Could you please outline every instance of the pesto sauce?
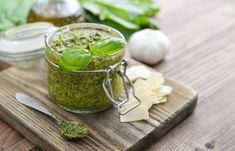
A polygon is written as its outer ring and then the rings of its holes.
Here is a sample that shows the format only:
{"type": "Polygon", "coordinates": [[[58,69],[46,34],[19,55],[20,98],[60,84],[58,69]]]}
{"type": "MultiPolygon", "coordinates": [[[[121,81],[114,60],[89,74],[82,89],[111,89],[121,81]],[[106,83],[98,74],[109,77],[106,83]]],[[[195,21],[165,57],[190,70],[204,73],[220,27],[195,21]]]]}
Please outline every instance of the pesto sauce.
{"type": "MultiPolygon", "coordinates": [[[[95,112],[103,110],[111,106],[112,104],[110,100],[107,97],[102,87],[102,84],[105,78],[106,74],[104,73],[79,73],[67,71],[63,71],[57,67],[49,63],[48,64],[48,86],[49,96],[61,107],[72,112],[80,113],[81,112],[95,112]]],[[[101,33],[95,32],[81,32],[76,30],[72,30],[72,31],[61,34],[54,36],[50,43],[51,47],[59,53],[66,51],[66,48],[79,47],[87,48],[89,44],[102,38],[111,37],[113,36],[101,33]]],[[[121,49],[119,52],[113,55],[102,57],[93,57],[91,62],[84,70],[90,70],[107,69],[111,65],[113,65],[121,61],[124,56],[125,52],[121,49]]],[[[115,72],[111,75],[112,81],[111,81],[113,89],[114,97],[117,98],[121,93],[123,89],[123,84],[121,78],[117,75],[117,68],[115,72]]],[[[49,60],[58,65],[59,59],[58,55],[52,51],[47,49],[46,54],[49,60]]]]}
{"type": "Polygon", "coordinates": [[[58,126],[59,133],[63,138],[68,139],[74,139],[81,138],[87,136],[89,132],[88,128],[84,125],[80,123],[69,121],[61,121],[58,126]]]}

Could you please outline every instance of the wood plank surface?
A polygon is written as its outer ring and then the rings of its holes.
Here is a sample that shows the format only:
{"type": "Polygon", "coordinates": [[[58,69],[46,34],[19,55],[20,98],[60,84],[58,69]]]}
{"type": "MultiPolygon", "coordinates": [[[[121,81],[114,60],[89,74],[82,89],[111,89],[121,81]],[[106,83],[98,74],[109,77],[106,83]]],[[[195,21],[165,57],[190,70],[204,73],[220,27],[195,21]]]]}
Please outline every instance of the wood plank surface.
{"type": "MultiPolygon", "coordinates": [[[[51,151],[56,150],[63,151],[70,150],[68,151],[83,150],[101,150],[99,151],[108,150],[138,150],[146,147],[155,139],[160,137],[190,114],[191,114],[196,105],[197,95],[195,91],[181,84],[171,80],[166,80],[166,84],[173,87],[173,92],[169,97],[167,103],[153,106],[150,110],[150,117],[148,120],[144,121],[128,123],[120,123],[118,114],[114,108],[112,108],[104,112],[94,114],[82,115],[71,114],[61,109],[48,99],[47,88],[46,88],[42,79],[43,75],[35,76],[35,72],[19,72],[18,68],[12,67],[5,70],[0,73],[0,89],[2,90],[0,94],[0,114],[3,119],[31,141],[43,149],[51,151]],[[22,92],[34,97],[45,105],[54,113],[60,117],[75,121],[79,121],[86,124],[90,130],[90,135],[83,139],[73,142],[68,142],[59,136],[55,124],[50,118],[35,111],[21,104],[15,100],[15,92],[22,92]],[[24,77],[33,77],[30,80],[24,77]]],[[[15,148],[12,146],[7,149],[15,148]]],[[[26,148],[28,146],[21,146],[26,148]]]]}
{"type": "Polygon", "coordinates": [[[171,39],[172,43],[171,53],[164,62],[154,67],[156,70],[160,70],[167,75],[176,79],[182,81],[196,89],[199,93],[199,102],[195,111],[192,115],[164,137],[149,148],[148,151],[210,151],[231,151],[235,150],[234,114],[235,108],[234,103],[235,93],[235,46],[234,44],[235,34],[234,30],[235,26],[235,1],[231,0],[178,0],[177,2],[172,0],[159,0],[159,5],[163,7],[159,18],[161,26],[171,39]]]}
{"type": "MultiPolygon", "coordinates": [[[[193,87],[199,92],[199,102],[195,111],[191,116],[161,139],[151,146],[149,151],[186,151],[193,150],[202,151],[206,150],[219,151],[234,151],[235,134],[234,127],[235,123],[233,115],[235,108],[233,104],[235,96],[234,78],[235,70],[235,48],[234,44],[235,34],[235,0],[157,0],[157,4],[161,7],[161,12],[157,18],[161,28],[170,38],[172,43],[171,48],[171,52],[165,61],[153,66],[152,67],[175,79],[193,87]],[[228,109],[223,105],[228,103],[228,109]]],[[[5,130],[9,132],[7,135],[0,135],[1,148],[5,141],[9,144],[14,144],[23,138],[14,131],[8,125],[5,130]]],[[[3,121],[1,124],[6,125],[3,121]]],[[[24,145],[28,146],[28,142],[24,145]]]]}

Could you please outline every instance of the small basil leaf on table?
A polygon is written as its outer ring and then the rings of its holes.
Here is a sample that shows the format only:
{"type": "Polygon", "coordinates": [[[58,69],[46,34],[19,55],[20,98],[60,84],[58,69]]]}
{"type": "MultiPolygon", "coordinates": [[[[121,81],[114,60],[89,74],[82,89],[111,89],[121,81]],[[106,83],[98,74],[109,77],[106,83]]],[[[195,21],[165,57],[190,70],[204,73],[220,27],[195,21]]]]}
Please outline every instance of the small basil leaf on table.
{"type": "Polygon", "coordinates": [[[86,49],[78,48],[71,48],[69,49],[68,49],[63,52],[59,62],[59,67],[63,70],[71,71],[72,70],[84,69],[90,63],[92,58],[91,55],[90,51],[86,49]]]}
{"type": "Polygon", "coordinates": [[[93,56],[97,56],[100,57],[112,54],[124,48],[126,44],[125,40],[118,38],[104,38],[106,39],[102,39],[89,46],[91,52],[93,56]]]}

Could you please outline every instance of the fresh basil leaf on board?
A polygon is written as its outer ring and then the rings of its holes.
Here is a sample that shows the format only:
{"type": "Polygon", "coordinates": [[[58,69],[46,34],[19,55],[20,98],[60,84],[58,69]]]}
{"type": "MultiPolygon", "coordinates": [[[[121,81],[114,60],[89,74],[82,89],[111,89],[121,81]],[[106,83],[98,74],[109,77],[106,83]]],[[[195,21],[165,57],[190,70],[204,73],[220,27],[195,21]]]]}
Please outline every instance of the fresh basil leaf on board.
{"type": "Polygon", "coordinates": [[[110,55],[124,48],[126,44],[125,40],[124,40],[120,38],[104,38],[106,39],[102,39],[89,46],[91,52],[93,56],[97,56],[100,57],[110,55]]]}
{"type": "Polygon", "coordinates": [[[92,58],[90,51],[86,49],[78,48],[71,48],[69,49],[68,49],[63,52],[59,62],[59,66],[62,70],[69,71],[83,69],[88,66],[89,63],[91,62],[92,58]]]}

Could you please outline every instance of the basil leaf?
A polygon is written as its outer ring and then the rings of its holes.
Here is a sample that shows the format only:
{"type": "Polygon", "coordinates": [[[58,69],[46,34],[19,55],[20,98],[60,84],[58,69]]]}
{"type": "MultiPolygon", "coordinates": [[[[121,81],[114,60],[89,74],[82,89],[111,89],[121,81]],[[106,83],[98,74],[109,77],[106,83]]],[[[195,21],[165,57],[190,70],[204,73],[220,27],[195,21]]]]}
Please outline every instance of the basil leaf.
{"type": "Polygon", "coordinates": [[[102,39],[89,46],[90,48],[90,50],[93,56],[97,56],[101,57],[102,56],[106,56],[114,53],[124,48],[126,44],[125,40],[118,38],[105,38],[107,39],[102,39]]]}
{"type": "Polygon", "coordinates": [[[59,62],[59,67],[63,70],[71,71],[72,70],[84,69],[90,63],[92,58],[90,53],[89,50],[80,48],[72,48],[68,49],[63,52],[59,62]]]}

